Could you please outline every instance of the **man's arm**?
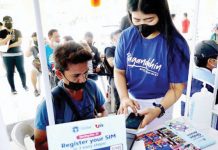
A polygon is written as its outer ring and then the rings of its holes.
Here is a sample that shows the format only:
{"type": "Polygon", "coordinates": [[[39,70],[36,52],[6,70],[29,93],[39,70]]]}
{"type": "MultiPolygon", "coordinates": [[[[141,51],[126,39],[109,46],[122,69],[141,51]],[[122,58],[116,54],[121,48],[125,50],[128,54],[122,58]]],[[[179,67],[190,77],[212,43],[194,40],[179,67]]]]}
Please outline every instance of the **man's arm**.
{"type": "Polygon", "coordinates": [[[47,141],[46,131],[44,130],[40,130],[35,128],[34,131],[34,138],[35,146],[36,150],[48,150],[48,146],[47,141]]]}

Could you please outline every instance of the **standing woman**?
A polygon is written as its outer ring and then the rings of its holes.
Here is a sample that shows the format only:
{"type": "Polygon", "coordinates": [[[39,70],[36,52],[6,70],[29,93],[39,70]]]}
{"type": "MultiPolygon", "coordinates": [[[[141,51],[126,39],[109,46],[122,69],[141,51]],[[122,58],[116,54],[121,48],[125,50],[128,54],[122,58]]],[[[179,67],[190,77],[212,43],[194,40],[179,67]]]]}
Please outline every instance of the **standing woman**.
{"type": "Polygon", "coordinates": [[[22,83],[24,89],[27,90],[28,90],[27,86],[26,85],[26,76],[24,68],[24,60],[23,53],[21,50],[22,36],[20,31],[16,29],[13,29],[13,24],[12,19],[10,16],[6,16],[4,17],[3,18],[3,22],[5,29],[1,30],[0,33],[0,45],[3,45],[9,41],[9,46],[7,52],[2,54],[4,63],[6,68],[7,74],[7,78],[10,85],[12,94],[17,94],[17,92],[14,83],[14,73],[15,67],[16,67],[19,73],[22,83]]]}
{"type": "Polygon", "coordinates": [[[122,32],[115,54],[115,81],[121,101],[121,104],[118,113],[123,113],[127,114],[129,106],[133,111],[145,116],[141,125],[142,129],[144,126],[149,124],[149,128],[162,124],[163,122],[172,118],[172,106],[178,99],[181,95],[187,81],[190,56],[188,44],[174,26],[171,19],[167,0],[128,0],[127,7],[130,19],[133,25],[122,32]]]}

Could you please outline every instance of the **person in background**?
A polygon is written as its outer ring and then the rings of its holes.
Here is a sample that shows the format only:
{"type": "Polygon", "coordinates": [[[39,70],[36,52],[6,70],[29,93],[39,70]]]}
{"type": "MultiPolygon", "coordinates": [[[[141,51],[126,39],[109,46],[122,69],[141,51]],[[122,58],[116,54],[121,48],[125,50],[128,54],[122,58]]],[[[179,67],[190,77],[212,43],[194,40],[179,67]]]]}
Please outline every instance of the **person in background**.
{"type": "Polygon", "coordinates": [[[213,40],[218,44],[218,24],[216,24],[213,30],[214,33],[212,34],[210,39],[213,40]]]}
{"type": "MultiPolygon", "coordinates": [[[[4,74],[5,67],[3,63],[2,54],[2,52],[0,52],[0,67],[2,70],[0,74],[0,75],[4,74]]],[[[2,22],[0,22],[0,31],[3,30],[4,27],[2,22]]]]}
{"type": "Polygon", "coordinates": [[[54,63],[53,54],[54,50],[58,47],[59,44],[60,46],[60,37],[59,33],[57,29],[53,29],[49,30],[48,34],[48,38],[49,40],[47,45],[45,45],[46,54],[46,58],[49,72],[49,78],[51,86],[51,88],[55,87],[56,86],[58,81],[57,77],[55,77],[54,67],[54,63]]]}
{"type": "Polygon", "coordinates": [[[24,68],[24,59],[22,49],[21,51],[22,36],[21,32],[18,30],[13,28],[13,22],[12,17],[8,16],[4,16],[6,17],[3,17],[3,22],[5,29],[1,30],[0,33],[0,45],[2,45],[8,42],[9,42],[9,46],[7,52],[6,52],[2,54],[3,58],[3,62],[4,62],[7,74],[7,77],[9,84],[10,85],[12,94],[17,94],[17,91],[15,87],[14,80],[14,75],[15,67],[16,67],[21,79],[22,85],[25,90],[28,91],[28,88],[26,84],[26,74],[24,68]]]}
{"type": "Polygon", "coordinates": [[[92,57],[93,71],[94,74],[93,75],[89,75],[89,78],[95,80],[97,80],[98,76],[97,75],[98,72],[100,72],[100,68],[99,66],[101,62],[101,60],[100,55],[98,49],[92,44],[94,44],[93,41],[93,34],[90,32],[86,32],[84,38],[85,40],[88,44],[92,51],[93,59],[92,57]]]}
{"type": "Polygon", "coordinates": [[[63,36],[63,42],[61,43],[64,43],[69,41],[73,41],[75,40],[71,37],[73,36],[67,35],[65,36],[63,36]]]}
{"type": "Polygon", "coordinates": [[[32,41],[31,39],[29,47],[25,52],[25,56],[28,57],[33,56],[33,62],[32,60],[33,67],[31,71],[31,80],[34,90],[34,94],[36,97],[40,95],[40,85],[37,89],[37,84],[38,82],[38,86],[40,81],[39,81],[41,74],[41,64],[39,58],[39,54],[38,45],[37,36],[36,32],[34,32],[31,37],[32,37],[32,41]]]}
{"type": "Polygon", "coordinates": [[[170,14],[167,0],[127,0],[127,9],[133,25],[122,32],[115,53],[115,61],[114,78],[120,99],[120,107],[118,111],[119,114],[128,114],[128,107],[130,107],[133,112],[144,116],[141,126],[141,129],[147,125],[148,129],[162,124],[167,120],[172,119],[172,107],[181,95],[188,79],[188,72],[190,56],[189,49],[187,42],[177,30],[173,24],[170,14]]]}
{"type": "MultiPolygon", "coordinates": [[[[91,76],[92,77],[96,75],[93,71],[93,65],[92,60],[89,60],[88,63],[88,69],[89,67],[88,74],[88,78],[91,76]]],[[[81,44],[84,48],[86,50],[91,53],[92,53],[92,51],[89,45],[86,40],[81,40],[79,44],[81,44]]]]}
{"type": "MultiPolygon", "coordinates": [[[[98,88],[94,81],[87,78],[88,68],[88,61],[92,59],[92,54],[88,51],[81,45],[74,42],[67,42],[56,49],[54,53],[55,66],[56,70],[56,74],[61,81],[60,81],[56,87],[52,89],[52,94],[51,92],[53,98],[52,102],[54,107],[54,111],[55,123],[58,124],[77,121],[81,120],[90,119],[97,117],[106,116],[107,114],[103,105],[104,105],[105,100],[101,92],[98,88]]],[[[47,150],[48,148],[46,132],[46,126],[49,126],[48,119],[47,108],[44,100],[39,106],[36,115],[35,121],[34,138],[36,150],[47,150]]]]}
{"type": "Polygon", "coordinates": [[[126,29],[131,26],[131,21],[129,20],[129,16],[127,15],[123,17],[122,17],[120,25],[120,28],[122,31],[126,29]]]}
{"type": "Polygon", "coordinates": [[[121,30],[117,30],[113,32],[112,32],[110,37],[111,39],[111,44],[113,44],[109,47],[106,47],[105,50],[105,65],[107,66],[106,68],[110,71],[106,71],[111,74],[108,75],[108,81],[111,86],[111,90],[114,91],[111,93],[115,94],[110,96],[110,97],[114,97],[115,101],[115,113],[117,112],[120,105],[120,101],[118,93],[116,87],[114,83],[114,73],[113,75],[114,69],[114,59],[116,46],[118,42],[120,35],[122,31],[121,30]]]}
{"type": "MultiPolygon", "coordinates": [[[[205,40],[198,43],[195,48],[194,59],[195,65],[196,65],[194,69],[193,70],[193,75],[192,80],[190,97],[192,97],[194,93],[200,92],[204,85],[204,83],[206,83],[206,87],[208,91],[212,93],[214,92],[215,80],[215,74],[213,73],[213,69],[217,68],[218,51],[218,47],[217,43],[213,40],[205,40]]],[[[186,102],[185,104],[186,98],[186,93],[187,89],[184,89],[183,94],[180,99],[181,99],[181,116],[184,116],[185,114],[185,110],[186,102]]],[[[218,119],[217,115],[213,115],[212,118],[212,127],[214,127],[217,131],[218,129],[218,119]]],[[[216,97],[215,104],[218,104],[218,94],[216,97]]]]}
{"type": "MultiPolygon", "coordinates": [[[[192,81],[191,87],[191,91],[190,96],[197,92],[200,92],[203,86],[203,81],[207,82],[206,87],[212,94],[213,92],[213,87],[215,83],[215,74],[212,73],[212,69],[217,68],[218,46],[213,40],[205,40],[198,43],[195,48],[194,59],[195,64],[196,66],[194,67],[192,81]]],[[[185,97],[183,97],[181,103],[181,116],[184,116],[185,112],[185,97]]],[[[186,93],[186,89],[187,91],[186,87],[183,92],[184,96],[186,93]]]]}
{"type": "Polygon", "coordinates": [[[184,19],[182,21],[182,33],[186,33],[184,34],[188,33],[190,25],[190,22],[188,18],[188,14],[186,12],[182,15],[184,15],[184,19]]]}
{"type": "Polygon", "coordinates": [[[49,30],[48,34],[48,38],[49,40],[47,45],[45,45],[46,53],[46,58],[49,71],[51,72],[54,66],[52,66],[53,62],[53,53],[55,48],[57,48],[57,47],[60,43],[60,36],[57,29],[52,29],[50,30],[49,30]]]}

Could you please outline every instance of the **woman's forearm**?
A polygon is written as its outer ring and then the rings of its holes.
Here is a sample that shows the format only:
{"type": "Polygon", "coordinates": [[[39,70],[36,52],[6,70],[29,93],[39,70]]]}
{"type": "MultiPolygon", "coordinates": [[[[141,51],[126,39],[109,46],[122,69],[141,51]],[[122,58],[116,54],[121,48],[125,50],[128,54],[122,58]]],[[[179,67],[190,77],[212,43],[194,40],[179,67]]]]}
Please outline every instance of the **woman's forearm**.
{"type": "Polygon", "coordinates": [[[185,84],[183,83],[172,83],[174,84],[170,84],[170,87],[168,91],[161,102],[162,106],[166,109],[165,110],[172,106],[179,98],[180,97],[185,86],[185,84]]]}

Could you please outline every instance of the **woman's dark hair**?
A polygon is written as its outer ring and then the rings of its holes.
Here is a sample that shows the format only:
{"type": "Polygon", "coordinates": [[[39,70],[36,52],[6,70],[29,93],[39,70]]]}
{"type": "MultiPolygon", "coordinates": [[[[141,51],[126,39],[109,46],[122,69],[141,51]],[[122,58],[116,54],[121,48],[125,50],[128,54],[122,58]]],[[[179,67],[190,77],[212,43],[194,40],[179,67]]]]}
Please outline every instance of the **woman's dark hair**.
{"type": "Polygon", "coordinates": [[[68,70],[68,65],[71,64],[77,64],[86,62],[92,59],[92,55],[89,51],[85,50],[83,46],[77,43],[72,41],[69,41],[63,44],[58,47],[57,48],[54,53],[55,67],[56,69],[62,71],[60,72],[65,72],[63,71],[68,70]]]}
{"type": "MultiPolygon", "coordinates": [[[[132,19],[131,12],[136,11],[140,11],[144,13],[145,14],[157,14],[157,15],[159,19],[158,26],[159,24],[159,31],[163,34],[166,39],[168,46],[169,52],[169,56],[172,56],[173,52],[174,49],[178,49],[181,53],[183,58],[189,63],[189,58],[183,54],[183,52],[180,47],[173,39],[175,36],[182,40],[182,41],[186,42],[185,40],[179,32],[178,32],[173,23],[171,17],[167,0],[128,0],[127,5],[127,9],[129,14],[130,20],[132,19]]],[[[173,60],[173,57],[168,57],[170,62],[174,61],[173,60]]]]}

